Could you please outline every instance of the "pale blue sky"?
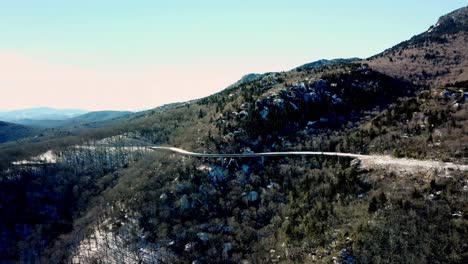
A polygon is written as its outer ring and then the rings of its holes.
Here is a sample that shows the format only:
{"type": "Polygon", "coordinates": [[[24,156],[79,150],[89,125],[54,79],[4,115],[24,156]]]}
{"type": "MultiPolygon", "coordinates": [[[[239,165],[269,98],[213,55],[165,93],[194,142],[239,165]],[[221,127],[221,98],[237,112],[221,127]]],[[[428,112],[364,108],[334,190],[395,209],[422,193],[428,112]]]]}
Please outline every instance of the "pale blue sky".
{"type": "Polygon", "coordinates": [[[7,109],[38,106],[97,109],[143,109],[174,101],[186,100],[206,95],[220,90],[246,73],[287,70],[304,63],[323,58],[350,57],[368,57],[425,30],[436,21],[439,16],[466,5],[468,1],[448,0],[340,1],[336,0],[320,1],[293,0],[225,1],[201,0],[197,1],[177,0],[160,1],[156,0],[85,0],[75,1],[53,0],[0,1],[0,55],[4,53],[2,68],[9,67],[5,58],[19,61],[13,63],[19,69],[23,68],[35,72],[35,67],[56,72],[42,75],[25,71],[10,74],[23,80],[0,77],[0,89],[10,90],[9,98],[0,98],[0,109],[7,109]],[[53,96],[40,96],[45,93],[57,93],[53,96]]]}

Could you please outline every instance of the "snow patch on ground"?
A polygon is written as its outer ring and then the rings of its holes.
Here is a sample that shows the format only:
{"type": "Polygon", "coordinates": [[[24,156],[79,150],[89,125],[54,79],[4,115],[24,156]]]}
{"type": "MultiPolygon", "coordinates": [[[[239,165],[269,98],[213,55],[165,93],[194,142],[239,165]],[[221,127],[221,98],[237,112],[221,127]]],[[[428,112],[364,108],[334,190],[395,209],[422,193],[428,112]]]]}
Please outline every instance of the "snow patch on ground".
{"type": "Polygon", "coordinates": [[[124,225],[116,232],[111,232],[112,225],[104,223],[95,227],[87,237],[81,240],[79,245],[75,249],[72,255],[72,264],[91,263],[124,263],[128,264],[139,263],[168,263],[171,255],[167,249],[148,243],[139,242],[135,243],[131,238],[131,233],[136,231],[132,228],[137,228],[136,222],[130,221],[124,225]]]}
{"type": "Polygon", "coordinates": [[[50,150],[42,154],[32,158],[29,160],[24,160],[12,162],[13,165],[32,165],[49,164],[53,164],[57,163],[58,157],[52,150],[50,150]]]}

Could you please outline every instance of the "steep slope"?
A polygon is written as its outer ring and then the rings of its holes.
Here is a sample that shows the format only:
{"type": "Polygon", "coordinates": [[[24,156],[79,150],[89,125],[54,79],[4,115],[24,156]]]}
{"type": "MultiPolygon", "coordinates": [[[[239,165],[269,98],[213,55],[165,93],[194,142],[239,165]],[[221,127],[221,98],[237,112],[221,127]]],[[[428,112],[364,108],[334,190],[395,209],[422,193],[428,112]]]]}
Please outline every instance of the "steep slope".
{"type": "MultiPolygon", "coordinates": [[[[430,234],[448,234],[444,241],[426,240],[419,248],[425,252],[434,252],[436,246],[453,244],[452,254],[459,257],[464,248],[453,241],[464,232],[456,229],[459,220],[448,207],[458,209],[464,203],[458,171],[442,182],[435,173],[395,175],[380,169],[366,171],[350,165],[350,160],[333,158],[285,158],[217,160],[189,159],[169,154],[146,154],[131,156],[122,148],[100,148],[101,138],[107,142],[117,135],[143,140],[151,144],[166,144],[200,152],[240,152],[278,150],[310,150],[364,153],[373,149],[368,142],[385,133],[382,127],[365,127],[375,118],[380,118],[382,110],[406,97],[412,98],[416,87],[408,83],[374,71],[361,64],[346,64],[280,73],[271,73],[231,87],[217,94],[196,101],[173,105],[145,112],[116,125],[79,137],[44,142],[42,147],[52,148],[62,162],[48,166],[46,176],[39,170],[23,170],[14,167],[4,173],[4,179],[14,179],[14,175],[23,175],[15,181],[5,180],[0,187],[8,191],[3,194],[3,201],[14,201],[0,211],[7,240],[0,244],[0,253],[12,259],[22,256],[24,261],[32,260],[33,252],[42,252],[44,260],[55,263],[74,260],[136,263],[141,262],[188,262],[192,261],[237,263],[244,260],[268,262],[278,259],[330,262],[333,257],[376,263],[375,256],[384,255],[401,261],[405,258],[432,258],[446,263],[446,258],[428,253],[418,257],[410,246],[405,248],[403,253],[395,249],[389,252],[381,233],[391,229],[398,234],[391,239],[401,242],[409,240],[402,233],[411,234],[410,242],[415,243],[430,234]],[[448,187],[449,200],[423,200],[448,187]],[[426,225],[440,227],[417,232],[405,223],[415,222],[420,230],[426,225]],[[396,221],[398,215],[408,215],[408,210],[418,211],[407,217],[405,222],[396,221]],[[12,204],[24,204],[16,215],[11,215],[12,204]],[[23,225],[25,232],[10,227],[23,225]],[[39,221],[30,221],[31,211],[39,221]],[[371,219],[376,224],[362,226],[371,219]],[[369,250],[379,253],[374,256],[367,254],[369,250]],[[30,192],[37,196],[17,195],[30,192]],[[414,194],[415,198],[409,201],[404,199],[414,194]]],[[[407,107],[394,112],[407,114],[407,107]]],[[[125,146],[125,142],[116,141],[114,146],[125,146]]],[[[379,144],[387,144],[395,138],[391,138],[379,144]]]]}
{"type": "Polygon", "coordinates": [[[24,126],[19,125],[0,121],[0,143],[6,143],[4,142],[12,141],[28,137],[33,135],[37,132],[35,129],[24,126]]]}
{"type": "Polygon", "coordinates": [[[432,86],[440,86],[452,83],[468,80],[468,7],[464,7],[441,17],[435,25],[430,27],[426,32],[422,33],[387,50],[382,53],[368,59],[367,63],[374,69],[394,77],[410,80],[415,83],[432,86]]]}
{"type": "Polygon", "coordinates": [[[455,237],[465,234],[456,227],[465,226],[466,221],[454,216],[465,201],[461,192],[461,176],[455,172],[442,180],[434,175],[396,175],[379,170],[363,171],[349,164],[350,160],[333,158],[282,158],[217,160],[191,159],[169,154],[144,154],[131,158],[122,151],[99,150],[99,139],[117,134],[140,139],[156,145],[167,144],[201,152],[239,152],[275,150],[336,150],[354,152],[368,152],[364,140],[377,134],[360,128],[393,103],[404,97],[412,97],[416,86],[376,72],[360,64],[347,64],[321,68],[268,74],[259,78],[233,86],[219,93],[197,101],[148,111],[124,122],[75,140],[46,142],[48,148],[53,148],[62,162],[48,167],[44,176],[40,170],[11,169],[4,173],[4,179],[14,179],[14,175],[23,175],[14,181],[8,180],[0,182],[3,193],[0,222],[7,240],[0,243],[0,253],[8,259],[31,261],[34,251],[47,262],[56,263],[74,260],[84,262],[102,261],[112,263],[164,262],[171,263],[194,261],[236,263],[243,261],[271,262],[280,259],[293,262],[309,261],[329,262],[336,258],[362,262],[377,262],[376,256],[385,256],[399,262],[405,258],[430,259],[447,262],[447,257],[431,254],[438,247],[453,244],[451,254],[458,257],[465,250],[455,237]],[[418,244],[418,256],[412,246],[388,250],[383,232],[393,233],[392,240],[400,244],[406,241],[418,244]],[[446,188],[450,199],[424,199],[446,188]],[[11,204],[25,205],[13,216],[11,204]],[[423,239],[436,234],[444,240],[423,239]],[[88,144],[81,151],[71,145],[88,144]],[[36,196],[17,195],[30,192],[36,196]],[[20,230],[12,227],[19,225],[25,227],[20,230]],[[408,223],[416,223],[417,231],[408,223]],[[29,219],[33,212],[35,221],[29,219]]]}
{"type": "MultiPolygon", "coordinates": [[[[339,194],[354,201],[358,191],[364,183],[357,179],[349,180],[349,189],[343,189],[342,182],[336,182],[333,173],[344,173],[350,161],[329,160],[329,166],[322,166],[319,159],[291,159],[285,158],[258,160],[228,160],[224,161],[184,159],[171,155],[155,154],[125,170],[120,170],[121,176],[107,183],[91,189],[104,187],[105,204],[112,204],[114,209],[106,207],[93,208],[87,216],[79,220],[72,237],[86,236],[86,232],[94,233],[99,245],[93,250],[94,239],[89,245],[86,240],[61,242],[52,250],[58,258],[58,252],[67,252],[62,246],[75,248],[74,258],[90,262],[100,258],[113,263],[123,258],[127,262],[149,261],[182,262],[197,260],[209,262],[226,261],[238,262],[243,259],[267,261],[272,259],[268,252],[273,248],[277,253],[274,257],[285,254],[280,245],[290,239],[287,250],[298,251],[290,259],[302,258],[298,245],[304,239],[295,236],[297,223],[289,222],[282,227],[278,224],[288,216],[296,214],[292,209],[298,201],[287,196],[287,192],[292,192],[302,198],[304,190],[295,189],[291,186],[304,186],[300,172],[289,172],[288,168],[318,175],[341,191],[328,193],[325,199],[317,197],[318,193],[311,193],[319,204],[331,202],[339,194]],[[125,241],[133,241],[142,247],[128,246],[125,241]],[[124,220],[119,212],[126,212],[131,221],[124,220]],[[116,243],[106,245],[105,236],[116,243]],[[116,226],[116,232],[107,229],[109,225],[116,226]],[[97,211],[104,212],[105,217],[98,217],[97,211]],[[255,242],[261,237],[268,237],[260,243],[255,242]],[[131,232],[134,236],[118,235],[131,232]],[[149,207],[148,201],[153,201],[149,207]]],[[[318,144],[312,140],[322,139],[320,150],[332,149],[329,131],[342,129],[342,122],[350,121],[357,123],[361,122],[366,113],[377,107],[384,107],[401,96],[410,96],[414,87],[409,84],[372,71],[363,65],[350,64],[333,67],[326,70],[295,71],[268,74],[259,79],[237,85],[215,95],[161,112],[151,113],[131,125],[145,139],[154,144],[164,143],[201,151],[238,152],[251,150],[288,149],[298,147],[302,144],[318,144]],[[293,140],[300,136],[301,143],[292,145],[293,140]],[[138,122],[145,122],[143,127],[138,122]]],[[[315,246],[331,243],[332,236],[324,235],[313,242],[315,246]]],[[[326,223],[330,220],[308,216],[310,221],[326,223]]],[[[367,206],[367,198],[362,201],[361,206],[367,206]]],[[[353,168],[345,172],[354,175],[353,168]]],[[[330,228],[339,226],[330,224],[330,228]]]]}
{"type": "Polygon", "coordinates": [[[333,157],[276,157],[252,159],[223,159],[189,158],[167,153],[131,153],[127,144],[133,140],[149,144],[175,146],[202,153],[246,153],[262,151],[305,150],[389,154],[466,161],[467,105],[462,83],[455,88],[423,90],[409,82],[421,82],[407,75],[408,81],[389,76],[359,63],[345,63],[253,76],[209,97],[194,101],[166,106],[134,115],[112,126],[73,137],[66,137],[0,150],[0,157],[10,157],[10,153],[30,154],[52,149],[60,162],[43,168],[2,167],[0,206],[0,256],[8,261],[33,262],[39,258],[48,263],[76,262],[137,263],[268,263],[276,262],[363,263],[395,262],[466,263],[468,245],[462,242],[468,233],[466,173],[458,171],[416,171],[401,173],[378,168],[361,168],[349,159],[333,157]]]}

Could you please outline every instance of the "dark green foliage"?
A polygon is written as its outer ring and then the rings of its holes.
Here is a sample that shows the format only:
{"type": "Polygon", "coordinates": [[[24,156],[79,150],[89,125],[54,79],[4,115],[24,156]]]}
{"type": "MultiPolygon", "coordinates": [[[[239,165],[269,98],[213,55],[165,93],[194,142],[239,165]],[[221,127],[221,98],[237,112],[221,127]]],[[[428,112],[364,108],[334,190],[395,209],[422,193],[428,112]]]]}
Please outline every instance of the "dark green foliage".
{"type": "Polygon", "coordinates": [[[432,130],[451,125],[450,120],[456,120],[454,127],[459,125],[460,116],[434,102],[438,100],[430,94],[413,96],[416,87],[373,71],[364,65],[346,64],[313,69],[255,76],[212,96],[194,102],[173,105],[133,115],[109,127],[17,144],[5,144],[0,149],[0,156],[3,163],[0,188],[9,190],[0,194],[2,230],[9,240],[1,240],[4,259],[34,261],[41,257],[46,262],[57,263],[70,261],[72,252],[96,227],[122,237],[121,252],[130,252],[141,259],[142,249],[157,249],[168,254],[154,262],[209,262],[238,263],[245,259],[255,263],[282,262],[332,262],[334,257],[346,263],[376,263],[391,260],[395,262],[414,261],[463,263],[466,249],[461,241],[466,235],[466,218],[452,216],[459,210],[465,212],[466,203],[459,176],[442,181],[424,182],[421,175],[399,175],[378,171],[361,171],[346,158],[279,158],[224,160],[187,158],[171,154],[141,154],[130,157],[119,152],[111,155],[100,149],[79,153],[69,146],[87,144],[118,135],[124,135],[144,145],[171,145],[201,152],[229,152],[275,150],[290,150],[299,149],[364,153],[369,152],[393,152],[398,156],[426,157],[430,153],[423,144],[407,142],[405,135],[416,135],[425,143],[439,140],[432,130]],[[10,170],[9,161],[22,159],[42,153],[50,149],[59,150],[67,157],[67,163],[50,167],[10,170]],[[423,127],[411,124],[417,113],[422,113],[431,126],[423,127]],[[322,93],[319,101],[304,100],[304,90],[322,93]],[[15,230],[17,223],[26,227],[21,235],[15,230]],[[266,119],[260,114],[265,105],[269,111],[266,119]],[[444,250],[442,255],[437,253],[437,244],[444,250]],[[275,98],[278,106],[273,107],[275,98]]]}
{"type": "Polygon", "coordinates": [[[0,144],[5,142],[17,140],[31,136],[38,132],[38,130],[28,127],[0,121],[0,144]]]}

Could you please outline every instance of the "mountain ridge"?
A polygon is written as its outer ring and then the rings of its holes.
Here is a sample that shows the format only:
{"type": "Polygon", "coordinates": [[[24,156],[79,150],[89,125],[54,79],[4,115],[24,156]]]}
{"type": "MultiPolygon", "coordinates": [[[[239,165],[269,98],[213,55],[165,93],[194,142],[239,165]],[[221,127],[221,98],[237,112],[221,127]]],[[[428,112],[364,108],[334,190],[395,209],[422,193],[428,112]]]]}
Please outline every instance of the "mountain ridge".
{"type": "Polygon", "coordinates": [[[349,63],[360,60],[360,58],[354,57],[355,58],[351,58],[343,59],[345,58],[327,59],[322,59],[308,63],[307,63],[295,68],[297,70],[301,70],[315,68],[326,66],[334,65],[338,64],[349,63]]]}
{"type": "Polygon", "coordinates": [[[460,82],[468,80],[468,49],[466,45],[468,38],[468,6],[454,11],[439,18],[437,23],[426,31],[396,45],[378,54],[367,59],[366,62],[374,69],[388,75],[406,80],[412,80],[415,84],[433,86],[443,86],[452,83],[460,82]]]}
{"type": "MultiPolygon", "coordinates": [[[[131,114],[134,112],[126,111],[120,111],[107,110],[103,111],[92,111],[82,114],[65,119],[59,120],[49,119],[51,120],[37,119],[22,119],[14,120],[13,123],[22,125],[39,127],[46,128],[54,128],[72,126],[94,123],[99,122],[108,121],[126,116],[131,114]]],[[[111,123],[107,123],[108,126],[111,123]]]]}
{"type": "Polygon", "coordinates": [[[48,120],[62,120],[77,116],[83,114],[87,113],[89,111],[77,109],[59,109],[48,107],[38,107],[36,108],[30,108],[15,110],[7,110],[0,112],[0,120],[9,122],[21,119],[48,120]]]}
{"type": "MultiPolygon", "coordinates": [[[[468,246],[461,242],[467,236],[468,222],[466,215],[466,174],[458,170],[390,171],[383,167],[363,168],[359,161],[341,157],[274,157],[254,159],[230,158],[222,153],[244,153],[249,156],[256,152],[307,151],[391,155],[397,158],[427,159],[466,164],[468,157],[468,110],[463,82],[454,89],[436,85],[437,81],[450,82],[423,75],[433,64],[425,65],[434,58],[448,67],[464,65],[465,57],[460,55],[461,64],[454,64],[453,50],[459,51],[465,40],[456,34],[456,41],[446,38],[445,47],[436,54],[433,45],[429,54],[417,43],[402,50],[402,64],[413,67],[401,72],[393,72],[395,65],[388,62],[400,60],[396,51],[364,61],[323,65],[275,73],[249,75],[228,88],[202,99],[168,105],[132,115],[107,127],[26,144],[0,146],[1,189],[0,202],[0,231],[5,237],[0,243],[0,258],[33,262],[38,258],[47,263],[79,262],[138,263],[301,263],[381,263],[387,261],[398,263],[414,262],[465,263],[468,246]],[[9,162],[53,152],[59,162],[38,168],[15,167],[9,162]],[[201,158],[180,157],[171,153],[147,153],[137,141],[153,146],[169,145],[192,150],[201,158]],[[422,53],[412,59],[410,51],[422,53]],[[221,153],[216,157],[206,153],[221,153]]],[[[427,38],[431,45],[439,44],[427,38]]]]}

